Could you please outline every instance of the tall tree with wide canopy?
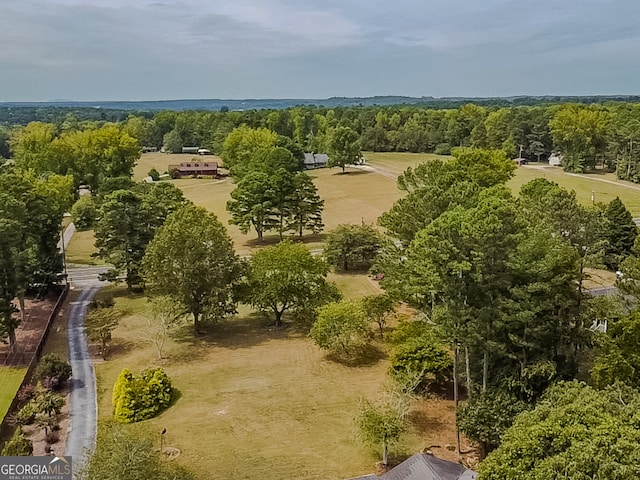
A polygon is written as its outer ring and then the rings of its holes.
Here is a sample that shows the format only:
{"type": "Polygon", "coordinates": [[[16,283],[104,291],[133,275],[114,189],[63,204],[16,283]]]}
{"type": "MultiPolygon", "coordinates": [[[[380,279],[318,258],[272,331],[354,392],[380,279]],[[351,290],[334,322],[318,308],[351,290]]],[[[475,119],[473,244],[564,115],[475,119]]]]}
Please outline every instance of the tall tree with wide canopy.
{"type": "Polygon", "coordinates": [[[242,265],[234,252],[232,242],[225,229],[215,215],[202,208],[189,204],[169,216],[148,246],[142,264],[146,285],[151,293],[169,296],[182,306],[186,312],[193,316],[194,328],[197,333],[200,320],[216,321],[235,311],[237,290],[242,272],[242,265]]]}
{"type": "Polygon", "coordinates": [[[342,168],[344,174],[346,165],[355,165],[360,163],[362,157],[359,136],[354,130],[349,127],[343,126],[338,126],[333,130],[329,136],[328,144],[329,150],[329,159],[328,166],[331,167],[337,166],[342,168]]]}
{"type": "Polygon", "coordinates": [[[283,313],[291,310],[311,313],[314,308],[339,298],[339,294],[334,284],[327,282],[326,277],[330,268],[320,257],[314,257],[308,249],[302,245],[286,241],[273,246],[262,249],[255,253],[250,259],[248,276],[246,288],[248,303],[263,311],[268,311],[274,314],[276,327],[281,324],[283,313]]]}

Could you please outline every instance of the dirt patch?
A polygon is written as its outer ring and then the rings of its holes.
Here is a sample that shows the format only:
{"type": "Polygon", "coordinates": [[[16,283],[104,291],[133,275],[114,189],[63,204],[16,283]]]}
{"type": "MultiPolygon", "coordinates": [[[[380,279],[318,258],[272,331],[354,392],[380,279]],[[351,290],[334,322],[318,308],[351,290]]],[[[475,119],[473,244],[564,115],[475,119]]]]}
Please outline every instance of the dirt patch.
{"type": "Polygon", "coordinates": [[[57,296],[53,295],[42,299],[29,299],[25,300],[25,321],[20,324],[16,331],[16,345],[12,352],[8,344],[0,344],[0,362],[6,366],[24,366],[29,364],[41,340],[49,318],[57,300],[57,296]]]}

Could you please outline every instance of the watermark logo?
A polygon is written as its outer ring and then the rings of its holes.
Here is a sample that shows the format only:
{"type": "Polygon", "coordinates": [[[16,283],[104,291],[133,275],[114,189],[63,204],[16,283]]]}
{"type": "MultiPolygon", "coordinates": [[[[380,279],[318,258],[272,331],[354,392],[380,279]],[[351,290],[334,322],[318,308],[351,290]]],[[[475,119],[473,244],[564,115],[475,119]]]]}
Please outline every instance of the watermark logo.
{"type": "Polygon", "coordinates": [[[72,457],[53,457],[49,456],[35,457],[20,456],[8,457],[0,457],[0,480],[72,480],[72,457]]]}

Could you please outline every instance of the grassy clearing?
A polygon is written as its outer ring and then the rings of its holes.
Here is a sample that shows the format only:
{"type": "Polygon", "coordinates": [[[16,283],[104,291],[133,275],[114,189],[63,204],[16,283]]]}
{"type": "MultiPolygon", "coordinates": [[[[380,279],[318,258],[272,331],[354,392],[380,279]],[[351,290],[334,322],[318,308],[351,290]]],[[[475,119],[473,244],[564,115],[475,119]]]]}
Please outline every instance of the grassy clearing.
{"type": "Polygon", "coordinates": [[[640,216],[640,186],[616,180],[612,175],[603,175],[596,173],[577,176],[567,174],[560,167],[537,167],[533,165],[518,168],[515,177],[507,184],[516,194],[522,185],[536,178],[545,178],[556,183],[569,190],[574,190],[580,203],[587,205],[592,205],[592,192],[595,192],[595,202],[608,203],[616,197],[619,197],[634,217],[640,216]]]}
{"type": "Polygon", "coordinates": [[[27,368],[22,368],[0,367],[0,419],[4,419],[4,418],[11,403],[23,380],[26,373],[27,368]]]}
{"type": "Polygon", "coordinates": [[[363,152],[367,163],[371,164],[386,171],[399,175],[405,171],[409,167],[415,168],[419,164],[439,158],[446,159],[451,157],[427,153],[414,153],[392,152],[363,152]]]}
{"type": "Polygon", "coordinates": [[[100,259],[90,256],[97,251],[94,244],[95,242],[95,238],[93,230],[88,230],[86,231],[76,231],[71,239],[68,246],[65,251],[67,264],[103,265],[106,263],[100,259]]]}
{"type": "MultiPolygon", "coordinates": [[[[179,461],[195,469],[199,478],[216,479],[240,478],[249,479],[342,479],[372,471],[378,453],[363,446],[358,439],[353,421],[361,397],[375,399],[382,391],[388,364],[382,352],[360,365],[348,366],[329,361],[295,326],[274,331],[263,317],[243,308],[237,317],[213,328],[208,334],[194,337],[188,324],[167,342],[166,359],[157,362],[154,348],[144,341],[145,322],[139,314],[147,307],[144,297],[126,296],[123,290],[110,287],[100,295],[115,294],[117,305],[131,312],[114,331],[112,354],[108,361],[96,365],[99,396],[99,417],[104,420],[111,415],[111,388],[120,370],[125,367],[134,371],[157,365],[165,367],[179,393],[176,403],[157,418],[144,422],[155,432],[167,428],[166,443],[182,450],[179,461]]],[[[364,274],[331,275],[345,289],[344,294],[356,297],[374,293],[376,288],[364,274]]],[[[420,431],[409,434],[403,448],[408,455],[425,447],[425,438],[420,431]]]]}

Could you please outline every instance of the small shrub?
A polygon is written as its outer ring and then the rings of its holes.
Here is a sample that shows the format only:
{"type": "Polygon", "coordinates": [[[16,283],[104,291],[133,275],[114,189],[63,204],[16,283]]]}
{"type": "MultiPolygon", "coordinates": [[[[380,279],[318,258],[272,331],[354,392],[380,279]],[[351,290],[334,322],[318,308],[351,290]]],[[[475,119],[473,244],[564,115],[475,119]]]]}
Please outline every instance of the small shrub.
{"type": "Polygon", "coordinates": [[[26,437],[20,428],[17,428],[12,437],[6,444],[0,455],[5,456],[31,456],[33,453],[33,443],[28,439],[26,437]]]}
{"type": "Polygon", "coordinates": [[[72,372],[70,364],[56,354],[49,354],[44,356],[43,356],[35,372],[35,379],[38,381],[42,381],[47,378],[51,379],[55,377],[57,381],[56,388],[61,388],[64,383],[70,378],[72,372]]]}
{"type": "Polygon", "coordinates": [[[148,176],[155,182],[159,181],[160,177],[160,174],[154,166],[148,173],[148,176]]]}
{"type": "Polygon", "coordinates": [[[173,390],[170,380],[162,368],[151,368],[144,370],[137,378],[127,369],[123,369],[114,385],[112,399],[115,420],[125,423],[131,423],[136,422],[154,417],[170,405],[173,390]]]}
{"type": "Polygon", "coordinates": [[[17,422],[21,425],[29,425],[33,423],[37,414],[37,410],[33,402],[30,402],[23,406],[17,414],[16,417],[17,422]]]}
{"type": "Polygon", "coordinates": [[[391,357],[390,375],[400,384],[410,386],[413,391],[425,387],[428,381],[433,381],[437,384],[444,384],[452,375],[452,358],[446,346],[439,339],[433,327],[421,321],[401,322],[392,335],[391,340],[394,345],[391,357]]]}
{"type": "Polygon", "coordinates": [[[45,434],[45,440],[47,444],[52,445],[58,442],[59,440],[59,435],[58,431],[52,430],[45,434]]]}
{"type": "Polygon", "coordinates": [[[60,382],[59,381],[57,377],[47,377],[42,380],[42,384],[44,388],[50,391],[56,391],[59,387],[60,382]]]}
{"type": "Polygon", "coordinates": [[[30,384],[29,384],[22,386],[18,393],[18,398],[20,402],[27,402],[34,398],[35,394],[35,387],[30,384]]]}

